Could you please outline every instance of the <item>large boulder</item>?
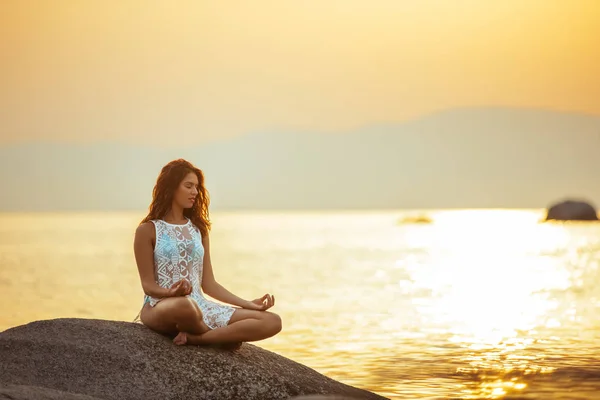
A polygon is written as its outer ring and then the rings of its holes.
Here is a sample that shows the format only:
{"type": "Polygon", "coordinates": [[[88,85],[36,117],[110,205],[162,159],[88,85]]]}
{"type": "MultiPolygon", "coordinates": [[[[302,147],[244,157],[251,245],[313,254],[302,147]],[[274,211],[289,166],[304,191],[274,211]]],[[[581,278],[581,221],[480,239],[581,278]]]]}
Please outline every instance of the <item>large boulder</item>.
{"type": "Polygon", "coordinates": [[[342,398],[383,399],[378,395],[340,383],[298,363],[253,345],[245,343],[235,350],[193,346],[175,346],[168,337],[153,332],[141,324],[111,321],[78,319],[57,319],[35,322],[0,332],[0,398],[23,399],[128,399],[262,399],[288,399],[296,396],[317,395],[335,395],[342,398]]]}
{"type": "Polygon", "coordinates": [[[594,207],[588,202],[576,200],[565,200],[552,205],[547,209],[546,221],[598,221],[598,214],[594,207]]]}
{"type": "Polygon", "coordinates": [[[101,399],[81,394],[76,394],[42,387],[21,385],[7,385],[0,383],[0,400],[78,400],[101,400],[101,399]]]}

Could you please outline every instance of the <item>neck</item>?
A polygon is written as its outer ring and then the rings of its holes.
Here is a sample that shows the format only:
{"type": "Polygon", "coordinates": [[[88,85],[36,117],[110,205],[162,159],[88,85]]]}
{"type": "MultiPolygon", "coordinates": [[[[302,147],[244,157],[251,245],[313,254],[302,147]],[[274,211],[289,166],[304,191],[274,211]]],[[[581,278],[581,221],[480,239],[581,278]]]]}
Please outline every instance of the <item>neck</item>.
{"type": "Polygon", "coordinates": [[[165,221],[169,222],[169,221],[177,223],[185,221],[186,219],[183,212],[184,212],[183,208],[179,206],[176,204],[172,204],[171,209],[167,212],[163,218],[165,221]]]}

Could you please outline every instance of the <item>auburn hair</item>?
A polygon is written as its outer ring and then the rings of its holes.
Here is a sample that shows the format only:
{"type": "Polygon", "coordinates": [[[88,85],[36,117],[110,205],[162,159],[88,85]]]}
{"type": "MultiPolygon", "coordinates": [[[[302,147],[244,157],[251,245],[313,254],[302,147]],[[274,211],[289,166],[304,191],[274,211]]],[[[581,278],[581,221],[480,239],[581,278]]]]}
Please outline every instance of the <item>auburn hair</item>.
{"type": "Polygon", "coordinates": [[[190,219],[193,224],[199,229],[203,236],[207,235],[211,227],[211,223],[209,217],[209,209],[210,199],[209,194],[204,185],[204,175],[202,171],[186,160],[182,159],[178,159],[170,162],[163,167],[158,177],[153,190],[153,197],[149,209],[148,215],[142,220],[140,224],[154,220],[162,219],[171,208],[174,195],[175,192],[185,177],[191,172],[196,174],[199,183],[198,188],[198,194],[191,208],[184,209],[184,216],[190,219]]]}

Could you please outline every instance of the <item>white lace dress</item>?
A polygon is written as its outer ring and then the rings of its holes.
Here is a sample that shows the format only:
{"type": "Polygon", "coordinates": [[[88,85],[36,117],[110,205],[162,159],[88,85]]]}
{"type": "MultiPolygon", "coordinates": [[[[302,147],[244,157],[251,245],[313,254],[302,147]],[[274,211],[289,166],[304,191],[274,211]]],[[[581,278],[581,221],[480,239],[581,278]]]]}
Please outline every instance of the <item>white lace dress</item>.
{"type": "MultiPolygon", "coordinates": [[[[192,284],[192,293],[188,296],[197,303],[202,313],[204,321],[209,328],[213,329],[227,325],[236,308],[211,301],[205,298],[201,290],[203,267],[204,250],[199,229],[189,220],[186,224],[181,225],[171,224],[161,220],[153,220],[156,233],[156,241],[154,251],[154,258],[155,278],[158,285],[164,288],[169,288],[175,283],[182,279],[186,279],[192,284]]],[[[144,304],[148,303],[153,307],[161,300],[147,295],[144,299],[144,304]]]]}

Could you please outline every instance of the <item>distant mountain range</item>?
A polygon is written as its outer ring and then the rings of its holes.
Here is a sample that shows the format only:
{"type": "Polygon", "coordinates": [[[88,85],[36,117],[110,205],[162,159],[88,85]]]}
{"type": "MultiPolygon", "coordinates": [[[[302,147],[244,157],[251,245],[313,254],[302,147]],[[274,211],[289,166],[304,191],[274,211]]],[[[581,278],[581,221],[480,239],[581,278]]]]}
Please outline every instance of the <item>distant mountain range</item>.
{"type": "Polygon", "coordinates": [[[536,110],[495,108],[491,109],[462,109],[439,113],[405,123],[363,127],[355,131],[338,133],[280,132],[256,134],[195,146],[183,144],[178,148],[153,148],[115,143],[102,144],[28,143],[0,147],[0,211],[145,209],[150,201],[152,188],[160,168],[172,158],[187,158],[205,171],[215,209],[320,209],[502,207],[544,207],[551,201],[567,196],[582,197],[600,204],[600,117],[536,110]]]}

